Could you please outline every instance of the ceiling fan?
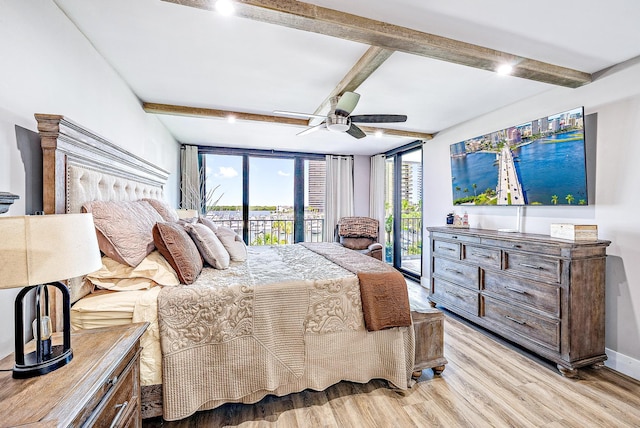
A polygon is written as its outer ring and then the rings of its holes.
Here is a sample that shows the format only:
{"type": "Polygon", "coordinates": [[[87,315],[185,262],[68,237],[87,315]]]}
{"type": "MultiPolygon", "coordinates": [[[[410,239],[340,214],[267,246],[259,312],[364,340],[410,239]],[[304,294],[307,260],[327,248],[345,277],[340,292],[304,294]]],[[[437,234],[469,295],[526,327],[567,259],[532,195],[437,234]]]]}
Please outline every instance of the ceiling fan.
{"type": "Polygon", "coordinates": [[[355,123],[387,123],[404,122],[408,119],[406,115],[380,114],[351,115],[359,100],[360,94],[353,92],[345,92],[342,96],[338,96],[330,98],[331,109],[326,116],[312,114],[282,111],[274,111],[274,113],[296,117],[301,117],[311,119],[313,118],[322,120],[321,124],[311,126],[296,135],[305,135],[321,129],[325,129],[336,132],[344,132],[358,139],[365,137],[366,135],[355,123]]]}

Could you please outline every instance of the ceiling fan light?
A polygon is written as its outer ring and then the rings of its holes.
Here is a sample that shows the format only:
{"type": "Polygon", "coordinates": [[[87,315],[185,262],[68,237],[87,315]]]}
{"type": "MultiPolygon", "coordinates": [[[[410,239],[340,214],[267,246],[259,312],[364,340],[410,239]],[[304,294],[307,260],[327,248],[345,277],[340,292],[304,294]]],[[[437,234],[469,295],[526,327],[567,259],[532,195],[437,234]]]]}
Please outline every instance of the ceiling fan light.
{"type": "Polygon", "coordinates": [[[496,71],[498,74],[499,75],[510,75],[513,71],[513,67],[509,64],[501,64],[496,70],[496,71]]]}
{"type": "Polygon", "coordinates": [[[215,4],[215,8],[217,12],[224,16],[229,16],[231,15],[235,12],[235,8],[231,0],[217,0],[215,4]]]}

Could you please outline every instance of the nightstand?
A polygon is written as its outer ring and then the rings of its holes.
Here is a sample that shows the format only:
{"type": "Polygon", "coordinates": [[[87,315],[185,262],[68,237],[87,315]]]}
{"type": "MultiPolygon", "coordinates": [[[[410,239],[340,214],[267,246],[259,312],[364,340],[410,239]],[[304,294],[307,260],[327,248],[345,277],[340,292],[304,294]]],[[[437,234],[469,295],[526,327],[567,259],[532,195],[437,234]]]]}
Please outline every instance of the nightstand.
{"type": "MultiPolygon", "coordinates": [[[[16,426],[31,424],[35,426],[88,426],[141,427],[140,377],[139,372],[140,338],[147,327],[147,322],[113,327],[79,331],[72,333],[71,344],[74,359],[66,366],[45,375],[26,379],[13,379],[11,371],[0,373],[0,427],[16,426]]],[[[0,361],[0,369],[11,369],[15,361],[13,354],[0,361]]]]}

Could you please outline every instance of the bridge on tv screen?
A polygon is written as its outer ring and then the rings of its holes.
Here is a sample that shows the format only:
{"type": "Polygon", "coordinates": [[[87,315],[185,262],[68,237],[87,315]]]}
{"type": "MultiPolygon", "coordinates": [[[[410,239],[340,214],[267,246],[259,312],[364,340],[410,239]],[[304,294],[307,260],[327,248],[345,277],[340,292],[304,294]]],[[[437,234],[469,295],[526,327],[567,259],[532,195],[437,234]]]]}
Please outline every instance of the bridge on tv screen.
{"type": "Polygon", "coordinates": [[[497,205],[525,205],[525,202],[521,184],[517,175],[514,162],[513,155],[509,147],[505,145],[502,149],[499,155],[499,179],[497,188],[498,200],[497,205]]]}

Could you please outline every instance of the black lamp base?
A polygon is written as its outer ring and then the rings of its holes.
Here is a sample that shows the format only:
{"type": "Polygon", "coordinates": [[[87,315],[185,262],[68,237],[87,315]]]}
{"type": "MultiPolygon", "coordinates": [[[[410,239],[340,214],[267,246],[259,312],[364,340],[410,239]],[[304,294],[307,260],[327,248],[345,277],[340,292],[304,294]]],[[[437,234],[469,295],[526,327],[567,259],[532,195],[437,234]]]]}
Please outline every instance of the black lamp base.
{"type": "Polygon", "coordinates": [[[13,369],[13,378],[22,379],[43,375],[53,371],[65,365],[71,361],[73,357],[72,349],[64,349],[64,345],[54,345],[52,349],[50,356],[44,361],[38,363],[36,353],[35,351],[25,355],[25,364],[18,364],[16,363],[13,369]]]}

